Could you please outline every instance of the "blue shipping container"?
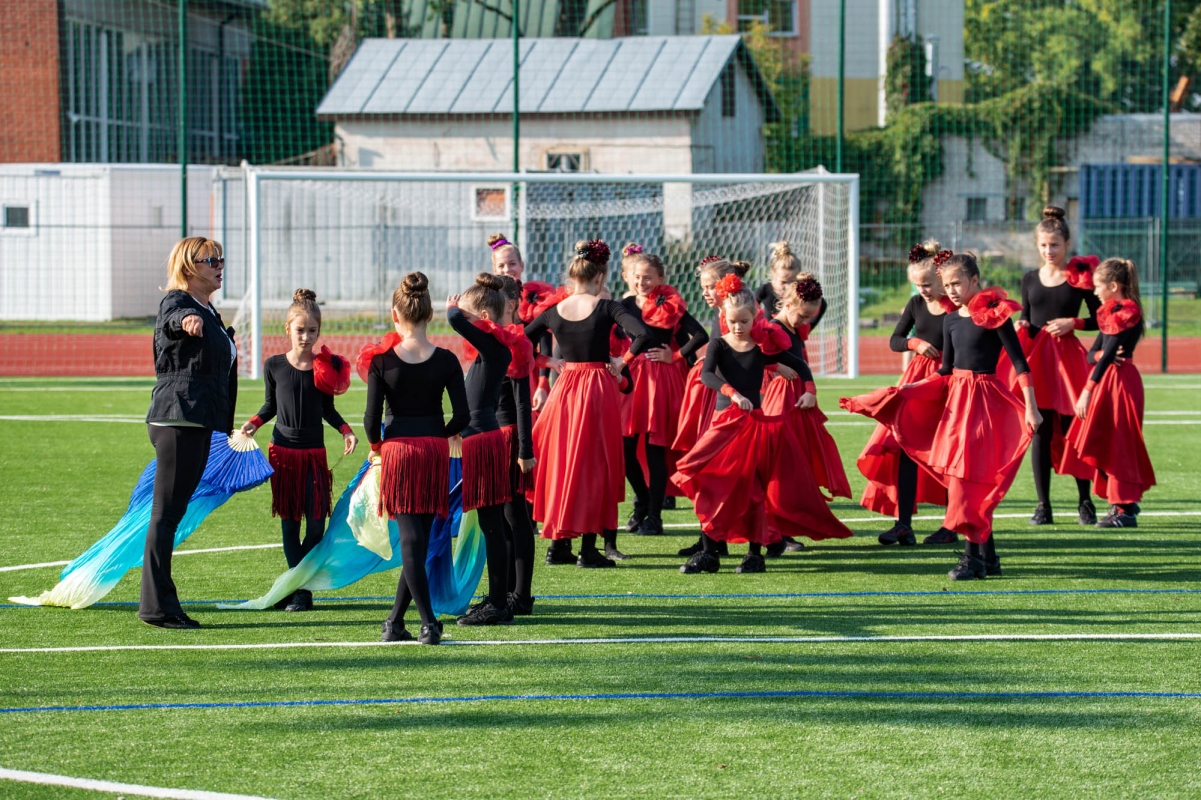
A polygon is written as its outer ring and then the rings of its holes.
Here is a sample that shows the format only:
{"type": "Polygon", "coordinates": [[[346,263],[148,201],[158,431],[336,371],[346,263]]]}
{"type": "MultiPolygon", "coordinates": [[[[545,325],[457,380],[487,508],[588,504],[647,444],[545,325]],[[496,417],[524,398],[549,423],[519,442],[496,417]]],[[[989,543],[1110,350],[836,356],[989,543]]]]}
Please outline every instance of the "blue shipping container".
{"type": "MultiPolygon", "coordinates": [[[[1079,192],[1080,214],[1082,219],[1115,218],[1139,218],[1158,217],[1160,213],[1161,164],[1086,164],[1081,166],[1079,176],[1079,192]]],[[[1201,218],[1201,164],[1170,164],[1169,169],[1169,215],[1173,218],[1201,218]]]]}

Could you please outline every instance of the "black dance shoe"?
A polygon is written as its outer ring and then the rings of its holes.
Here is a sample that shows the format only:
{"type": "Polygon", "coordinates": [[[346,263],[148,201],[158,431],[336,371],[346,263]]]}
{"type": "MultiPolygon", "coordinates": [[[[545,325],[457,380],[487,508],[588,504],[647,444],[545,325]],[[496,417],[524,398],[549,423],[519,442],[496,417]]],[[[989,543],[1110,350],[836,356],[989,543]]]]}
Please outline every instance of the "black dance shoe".
{"type": "Polygon", "coordinates": [[[1138,528],[1137,516],[1124,513],[1119,507],[1113,511],[1095,524],[1096,528],[1138,528]]]}
{"type": "Polygon", "coordinates": [[[1096,507],[1091,500],[1087,499],[1079,504],[1078,513],[1078,524],[1083,525],[1096,525],[1097,521],[1096,507]]]}
{"type": "Polygon", "coordinates": [[[766,569],[765,561],[763,555],[749,554],[748,554],[734,571],[739,574],[764,573],[766,569]]]}
{"type": "Polygon", "coordinates": [[[420,629],[418,640],[419,644],[426,645],[438,645],[441,643],[443,628],[442,623],[436,622],[430,625],[423,624],[420,629]]]}
{"type": "Polygon", "coordinates": [[[922,544],[927,545],[951,544],[958,541],[958,536],[955,532],[941,526],[940,529],[934,533],[927,536],[923,539],[922,544]]]}
{"type": "Polygon", "coordinates": [[[681,573],[688,574],[698,574],[702,572],[715,573],[720,569],[720,562],[717,556],[703,551],[693,556],[688,562],[680,567],[681,573]]]}
{"type": "Polygon", "coordinates": [[[469,609],[468,613],[458,618],[457,624],[461,626],[476,626],[506,624],[513,621],[513,613],[505,606],[495,606],[490,599],[485,598],[485,600],[469,609]]]}
{"type": "Polygon", "coordinates": [[[878,543],[885,546],[898,544],[902,536],[908,535],[911,539],[914,535],[910,527],[897,522],[887,531],[882,533],[877,537],[878,543]]]}
{"type": "Polygon", "coordinates": [[[402,620],[395,622],[385,620],[382,625],[382,632],[381,641],[386,642],[394,642],[411,641],[413,638],[412,634],[406,629],[402,620]]]}
{"type": "Polygon", "coordinates": [[[311,590],[299,589],[292,595],[292,601],[283,609],[288,612],[301,612],[313,610],[313,602],[311,590]]]}
{"type": "Polygon", "coordinates": [[[1049,525],[1054,524],[1051,506],[1040,502],[1036,507],[1035,511],[1029,522],[1030,525],[1034,526],[1049,525]]]}
{"type": "Polygon", "coordinates": [[[644,536],[662,535],[664,531],[660,517],[647,516],[640,526],[636,531],[637,535],[644,536]]]}
{"type": "Polygon", "coordinates": [[[295,593],[288,595],[276,602],[272,607],[276,610],[284,610],[292,603],[295,593]]]}
{"type": "Polygon", "coordinates": [[[785,544],[785,552],[799,552],[805,550],[806,548],[805,544],[798,539],[790,537],[784,537],[783,540],[785,544]]]}
{"type": "Polygon", "coordinates": [[[166,629],[197,629],[201,627],[199,622],[182,613],[175,615],[169,615],[162,617],[151,619],[142,619],[140,620],[149,626],[166,629]]]}
{"type": "Polygon", "coordinates": [[[764,558],[776,558],[782,556],[786,549],[788,543],[782,539],[781,540],[765,546],[764,549],[764,558]]]}
{"type": "Polygon", "coordinates": [[[668,495],[664,497],[662,505],[662,510],[676,510],[676,497],[668,495]]]}
{"type": "Polygon", "coordinates": [[[525,616],[532,615],[532,611],[536,598],[532,597],[527,598],[520,595],[515,592],[508,593],[508,610],[515,616],[525,616]]]}
{"type": "Polygon", "coordinates": [[[986,568],[983,559],[977,555],[976,546],[969,542],[961,554],[958,564],[948,574],[948,578],[953,581],[984,579],[986,575],[986,568]]]}
{"type": "Polygon", "coordinates": [[[614,561],[595,549],[585,549],[581,551],[576,563],[578,568],[608,568],[617,566],[614,561]]]}
{"type": "Polygon", "coordinates": [[[550,566],[557,565],[563,565],[576,563],[576,555],[572,552],[569,540],[562,540],[565,544],[563,547],[557,544],[553,544],[547,549],[545,561],[546,565],[550,566]]]}
{"type": "Polygon", "coordinates": [[[615,561],[622,561],[627,560],[629,556],[620,551],[616,546],[617,535],[617,531],[608,531],[603,534],[604,544],[604,552],[606,557],[615,561]]]}
{"type": "Polygon", "coordinates": [[[698,539],[695,543],[687,547],[678,550],[678,555],[684,557],[690,557],[695,555],[703,550],[703,543],[701,539],[698,539]]]}
{"type": "Polygon", "coordinates": [[[635,500],[633,507],[633,511],[627,522],[626,528],[627,532],[635,532],[639,531],[647,516],[648,510],[647,506],[635,500]]]}

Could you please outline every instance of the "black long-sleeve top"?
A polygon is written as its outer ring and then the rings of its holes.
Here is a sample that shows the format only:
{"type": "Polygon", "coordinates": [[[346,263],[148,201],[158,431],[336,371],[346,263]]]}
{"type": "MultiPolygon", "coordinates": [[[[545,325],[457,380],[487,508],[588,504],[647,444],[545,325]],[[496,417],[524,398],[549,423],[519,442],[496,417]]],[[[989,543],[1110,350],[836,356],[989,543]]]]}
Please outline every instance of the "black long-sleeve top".
{"type": "MultiPolygon", "coordinates": [[[[801,359],[807,363],[806,343],[799,333],[791,329],[779,319],[772,319],[771,323],[776,325],[789,335],[790,343],[789,352],[801,359]]],[[[809,381],[812,378],[802,378],[809,381]]]]}
{"type": "Polygon", "coordinates": [[[272,444],[299,449],[324,448],[323,419],[337,431],[347,424],[335,408],[333,396],[320,391],[315,387],[313,370],[304,371],[293,367],[284,354],[269,357],[264,364],[265,402],[256,415],[263,423],[279,416],[272,433],[272,444]]]}
{"type": "Polygon", "coordinates": [[[765,283],[755,290],[754,295],[755,299],[762,309],[765,315],[769,318],[773,317],[778,313],[780,301],[771,282],[765,283]]]}
{"type": "Polygon", "coordinates": [[[530,382],[529,377],[524,376],[519,378],[505,378],[502,384],[496,415],[497,422],[502,427],[516,425],[519,445],[519,458],[524,459],[533,458],[531,412],[532,408],[530,382]]]}
{"type": "Polygon", "coordinates": [[[1002,347],[1008,353],[1016,374],[1024,374],[1030,371],[1012,322],[1008,318],[999,328],[991,329],[978,325],[970,318],[956,313],[945,314],[943,321],[943,360],[938,374],[950,375],[954,369],[968,370],[977,374],[995,374],[1002,347]]]}
{"type": "Polygon", "coordinates": [[[448,321],[453,329],[477,350],[478,355],[469,368],[464,381],[470,413],[469,423],[462,433],[466,437],[479,433],[500,429],[496,412],[500,398],[502,384],[512,357],[508,347],[491,334],[477,327],[469,321],[458,307],[452,306],[447,309],[448,321]]]}
{"type": "Polygon", "coordinates": [[[579,321],[566,320],[560,316],[557,306],[547,309],[526,327],[526,336],[536,343],[548,328],[553,334],[564,361],[578,363],[609,362],[609,334],[613,324],[618,324],[631,338],[630,354],[638,355],[651,346],[651,339],[639,318],[629,313],[620,301],[599,300],[590,315],[579,321]]]}
{"type": "Polygon", "coordinates": [[[445,348],[435,348],[433,355],[424,362],[413,364],[404,361],[391,349],[373,358],[368,373],[367,401],[364,416],[365,434],[373,445],[383,438],[435,436],[448,438],[461,432],[469,422],[470,414],[461,366],[456,356],[445,348]],[[442,401],[444,391],[450,396],[452,416],[448,422],[444,419],[442,401]],[[381,437],[381,421],[384,427],[381,437]]]}
{"type": "Polygon", "coordinates": [[[709,335],[701,324],[687,311],[682,315],[678,328],[658,328],[647,323],[643,317],[640,304],[636,296],[623,298],[621,303],[631,315],[635,316],[641,321],[652,341],[651,347],[670,347],[673,339],[678,343],[680,355],[685,358],[691,356],[708,342],[709,335]]]}
{"type": "Polygon", "coordinates": [[[1022,307],[1020,319],[1030,324],[1032,336],[1049,321],[1062,318],[1080,318],[1081,302],[1087,307],[1088,315],[1084,319],[1083,330],[1098,330],[1096,312],[1100,305],[1100,301],[1092,292],[1074,287],[1068,281],[1054,287],[1047,287],[1042,284],[1037,269],[1023,275],[1021,285],[1021,297],[1022,307]]]}
{"type": "Polygon", "coordinates": [[[782,363],[796,371],[801,381],[812,382],[812,374],[804,360],[790,351],[768,356],[757,346],[745,352],[736,351],[720,336],[710,341],[702,372],[702,383],[717,392],[715,410],[723,410],[731,404],[731,398],[721,392],[723,386],[728,385],[736,392],[751,401],[755,410],[761,407],[760,389],[762,384],[765,367],[769,364],[782,363]]]}
{"type": "Polygon", "coordinates": [[[1099,333],[1088,353],[1088,363],[1095,366],[1089,379],[1094,383],[1099,382],[1108,368],[1114,363],[1121,348],[1123,358],[1132,359],[1135,348],[1144,334],[1143,325],[1136,325],[1116,334],[1099,333]]]}
{"type": "Polygon", "coordinates": [[[903,353],[909,350],[908,344],[909,338],[917,338],[930,344],[939,351],[943,351],[943,324],[946,314],[937,315],[930,313],[927,303],[920,295],[914,295],[906,305],[890,338],[890,349],[895,352],[903,353]]]}

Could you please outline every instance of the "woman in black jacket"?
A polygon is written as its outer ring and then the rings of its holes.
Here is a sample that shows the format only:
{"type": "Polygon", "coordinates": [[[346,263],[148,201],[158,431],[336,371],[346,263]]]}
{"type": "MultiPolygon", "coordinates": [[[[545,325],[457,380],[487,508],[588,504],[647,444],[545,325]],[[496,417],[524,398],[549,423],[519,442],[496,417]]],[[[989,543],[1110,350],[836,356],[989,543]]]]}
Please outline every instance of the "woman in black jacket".
{"type": "Polygon", "coordinates": [[[160,303],[153,343],[156,377],[147,419],[150,440],[157,450],[153,502],[144,553],[139,618],[150,625],[163,628],[197,628],[200,624],[183,613],[171,575],[171,559],[176,529],[203,474],[208,457],[213,431],[232,432],[237,388],[237,355],[232,328],[225,328],[217,311],[210,305],[210,297],[222,284],[224,260],[220,243],[201,237],[188,237],[176,243],[168,260],[167,294],[160,303]]]}

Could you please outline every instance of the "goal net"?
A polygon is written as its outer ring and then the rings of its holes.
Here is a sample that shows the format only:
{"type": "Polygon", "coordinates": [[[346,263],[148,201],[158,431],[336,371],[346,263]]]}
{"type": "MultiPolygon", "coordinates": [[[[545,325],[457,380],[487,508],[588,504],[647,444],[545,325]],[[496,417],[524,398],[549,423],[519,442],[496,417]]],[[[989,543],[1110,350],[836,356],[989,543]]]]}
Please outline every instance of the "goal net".
{"type": "Polygon", "coordinates": [[[751,285],[766,281],[772,242],[784,240],[822,284],[829,309],[806,347],[815,374],[853,376],[857,375],[857,177],[817,172],[782,175],[691,175],[679,177],[577,174],[425,174],[250,168],[226,171],[214,191],[214,219],[223,220],[228,262],[222,305],[235,311],[245,372],[257,378],[263,358],[287,349],[282,325],[295,288],[312,288],[323,305],[323,341],[336,351],[352,356],[363,343],[377,341],[390,327],[391,294],[405,273],[418,269],[428,275],[435,302],[470,286],[477,272],[491,270],[488,235],[501,232],[520,246],[527,269],[522,279],[561,283],[578,239],[602,238],[613,248],[609,287],[617,299],[627,291],[621,277],[620,248],[629,241],[661,256],[668,269],[667,281],[684,295],[693,314],[708,328],[714,317],[701,298],[695,267],[711,253],[752,263],[751,285]]]}

